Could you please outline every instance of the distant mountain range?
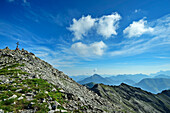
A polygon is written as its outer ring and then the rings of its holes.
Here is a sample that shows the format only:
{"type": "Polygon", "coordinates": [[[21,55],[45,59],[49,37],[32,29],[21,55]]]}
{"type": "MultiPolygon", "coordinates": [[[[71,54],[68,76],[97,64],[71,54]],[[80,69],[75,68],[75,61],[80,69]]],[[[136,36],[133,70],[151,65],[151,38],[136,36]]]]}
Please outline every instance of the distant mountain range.
{"type": "Polygon", "coordinates": [[[90,77],[90,75],[80,75],[76,76],[68,76],[71,78],[75,81],[78,82],[76,81],[80,81],[88,77],[90,77]]]}
{"type": "Polygon", "coordinates": [[[170,78],[170,76],[163,74],[161,74],[154,77],[155,78],[170,78]]]}
{"type": "MultiPolygon", "coordinates": [[[[155,73],[149,74],[151,75],[141,74],[130,74],[114,75],[109,75],[111,76],[107,75],[99,75],[102,77],[108,80],[109,81],[111,81],[113,85],[118,85],[122,83],[126,83],[127,84],[132,85],[139,82],[140,81],[145,78],[170,78],[170,70],[166,71],[162,71],[155,73]]],[[[89,75],[80,75],[76,76],[68,76],[77,82],[79,81],[79,82],[85,79],[85,78],[92,77],[89,75]]]]}
{"type": "MultiPolygon", "coordinates": [[[[149,76],[143,74],[139,74],[131,75],[132,74],[126,75],[120,75],[107,77],[103,77],[97,74],[94,74],[94,75],[83,79],[78,81],[78,83],[82,84],[86,84],[91,82],[98,83],[102,83],[108,85],[120,85],[121,83],[125,83],[131,85],[136,84],[134,83],[138,82],[144,78],[149,78],[149,76]]],[[[77,80],[76,78],[75,82],[77,80]]]]}
{"type": "Polygon", "coordinates": [[[156,73],[151,73],[150,76],[155,76],[163,74],[165,75],[169,75],[170,77],[170,70],[164,71],[160,70],[162,71],[160,71],[156,73]]]}
{"type": "Polygon", "coordinates": [[[170,89],[170,78],[146,78],[148,79],[144,79],[140,81],[140,82],[135,84],[134,86],[142,88],[144,90],[154,93],[158,93],[162,91],[163,90],[170,89]]]}
{"type": "Polygon", "coordinates": [[[114,82],[111,84],[116,85],[118,85],[122,83],[126,83],[130,85],[131,85],[138,82],[143,79],[145,78],[149,78],[149,76],[144,74],[133,74],[135,75],[129,74],[123,74],[125,75],[120,75],[108,77],[105,78],[114,82]]]}
{"type": "Polygon", "coordinates": [[[106,85],[121,85],[119,84],[123,83],[133,86],[141,88],[144,90],[154,93],[158,93],[166,89],[170,89],[170,76],[162,74],[156,76],[152,78],[149,78],[150,76],[143,74],[137,74],[133,75],[129,74],[113,76],[107,77],[103,77],[97,74],[94,74],[94,75],[83,79],[83,80],[77,82],[79,83],[86,86],[86,87],[91,88],[96,84],[98,83],[102,83],[106,85]]]}

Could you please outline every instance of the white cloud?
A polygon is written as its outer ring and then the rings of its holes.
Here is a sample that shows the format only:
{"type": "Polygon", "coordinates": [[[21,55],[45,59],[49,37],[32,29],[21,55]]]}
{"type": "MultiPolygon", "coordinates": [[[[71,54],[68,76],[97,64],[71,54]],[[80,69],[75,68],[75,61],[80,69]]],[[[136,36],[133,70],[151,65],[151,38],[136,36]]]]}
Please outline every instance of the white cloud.
{"type": "Polygon", "coordinates": [[[122,47],[122,49],[115,51],[111,52],[111,56],[123,56],[121,55],[126,56],[131,56],[139,54],[146,52],[151,48],[156,46],[154,43],[152,46],[152,42],[153,43],[159,39],[156,37],[152,39],[147,41],[142,41],[142,42],[139,40],[134,41],[134,40],[129,41],[127,44],[122,47]]]}
{"type": "Polygon", "coordinates": [[[68,67],[72,66],[71,67],[79,61],[73,57],[74,56],[69,55],[66,53],[61,52],[57,52],[57,51],[44,46],[34,45],[31,46],[31,47],[26,50],[28,50],[32,52],[37,56],[41,58],[41,59],[46,61],[48,62],[55,67],[68,67]]]}
{"type": "Polygon", "coordinates": [[[161,38],[162,38],[166,37],[165,41],[164,39],[165,42],[170,41],[170,31],[169,33],[170,29],[170,14],[167,15],[161,18],[156,20],[157,21],[152,22],[152,23],[155,27],[154,28],[154,32],[152,32],[153,35],[158,36],[161,38]]]}
{"type": "MultiPolygon", "coordinates": [[[[110,55],[113,56],[132,56],[138,54],[149,52],[151,53],[152,51],[156,52],[155,51],[159,52],[160,51],[167,51],[163,53],[165,53],[170,50],[167,46],[169,46],[170,44],[170,23],[170,14],[168,15],[167,15],[149,23],[148,24],[153,26],[154,31],[152,31],[151,36],[142,38],[143,39],[137,38],[133,38],[126,40],[125,40],[115,47],[120,46],[121,49],[110,52],[110,55]]],[[[170,56],[165,56],[161,58],[169,57],[170,56]]]]}
{"type": "Polygon", "coordinates": [[[86,36],[86,35],[90,29],[94,26],[95,21],[96,20],[90,17],[92,16],[89,15],[85,17],[84,16],[78,20],[74,19],[73,20],[73,24],[71,25],[70,26],[68,29],[73,32],[75,37],[74,36],[73,41],[78,40],[80,40],[84,37],[82,36],[86,36]]]}
{"type": "Polygon", "coordinates": [[[113,35],[117,35],[117,32],[116,31],[118,27],[118,22],[121,18],[121,17],[118,13],[114,13],[110,15],[106,15],[99,18],[93,18],[89,15],[85,17],[84,16],[79,19],[80,20],[73,19],[73,23],[68,29],[73,32],[74,36],[74,38],[72,40],[74,41],[83,39],[83,36],[86,36],[91,28],[94,28],[95,32],[94,34],[98,34],[101,35],[107,39],[108,38],[112,36],[113,35]]]}
{"type": "Polygon", "coordinates": [[[144,34],[153,32],[155,30],[153,28],[149,27],[145,24],[147,24],[147,21],[143,19],[142,19],[137,22],[135,22],[135,21],[126,28],[125,29],[123,32],[126,36],[127,35],[128,38],[137,37],[139,37],[144,34]]]}
{"type": "Polygon", "coordinates": [[[107,39],[108,38],[112,36],[110,35],[117,35],[117,32],[116,31],[118,27],[118,22],[121,18],[121,16],[117,13],[113,13],[113,14],[105,16],[101,16],[103,17],[99,18],[99,22],[97,24],[97,33],[101,35],[107,39]]]}
{"type": "Polygon", "coordinates": [[[86,57],[92,56],[96,55],[94,56],[98,55],[96,56],[102,56],[104,53],[105,48],[106,50],[107,45],[102,41],[98,42],[95,42],[89,45],[83,44],[82,42],[78,42],[72,45],[71,48],[75,53],[81,56],[86,57]]]}

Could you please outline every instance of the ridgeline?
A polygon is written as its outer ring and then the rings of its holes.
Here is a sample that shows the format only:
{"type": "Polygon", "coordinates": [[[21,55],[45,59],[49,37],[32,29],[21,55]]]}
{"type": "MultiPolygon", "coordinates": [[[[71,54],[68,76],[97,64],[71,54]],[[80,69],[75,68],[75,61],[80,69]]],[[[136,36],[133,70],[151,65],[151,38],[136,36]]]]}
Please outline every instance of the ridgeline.
{"type": "Polygon", "coordinates": [[[170,112],[170,91],[165,91],[161,94],[155,95],[139,89],[126,85],[116,86],[113,91],[113,86],[108,86],[97,84],[91,90],[79,84],[70,78],[62,72],[56,69],[51,65],[37,57],[33,54],[23,49],[10,50],[8,47],[4,49],[0,49],[0,113],[6,112],[27,113],[33,113],[37,112],[41,113],[43,112],[47,113],[62,112],[67,112],[100,113],[113,113],[136,112],[144,112],[166,113],[170,112]],[[142,103],[139,107],[139,103],[142,103]],[[147,107],[144,105],[146,103],[147,107]]]}

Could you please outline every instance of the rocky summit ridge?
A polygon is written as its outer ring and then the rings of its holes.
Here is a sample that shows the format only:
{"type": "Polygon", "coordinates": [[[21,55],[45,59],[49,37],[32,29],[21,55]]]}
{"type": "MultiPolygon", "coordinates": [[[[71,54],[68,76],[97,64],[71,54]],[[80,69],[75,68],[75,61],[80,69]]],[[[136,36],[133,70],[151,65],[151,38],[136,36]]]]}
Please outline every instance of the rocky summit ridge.
{"type": "Polygon", "coordinates": [[[170,90],[165,90],[160,93],[156,94],[153,94],[143,90],[139,88],[133,87],[123,83],[121,85],[117,86],[110,86],[102,84],[95,84],[93,88],[90,89],[92,90],[102,97],[113,103],[115,103],[121,106],[127,108],[125,109],[130,111],[128,112],[145,113],[170,113],[170,90]]]}
{"type": "Polygon", "coordinates": [[[147,113],[170,113],[170,90],[166,90],[159,94],[153,94],[131,86],[124,84],[119,85],[121,86],[111,86],[100,84],[96,84],[91,88],[87,88],[79,84],[62,72],[56,69],[51,65],[37,57],[34,54],[23,49],[19,51],[19,48],[15,50],[11,50],[8,48],[0,49],[0,113],[8,112],[15,113],[55,113],[59,112],[72,113],[147,113]]]}
{"type": "Polygon", "coordinates": [[[9,112],[21,112],[25,113],[38,112],[42,112],[42,110],[50,113],[57,112],[87,112],[92,113],[92,112],[96,113],[111,112],[121,112],[124,110],[120,106],[110,102],[106,99],[99,96],[95,93],[84,86],[77,83],[62,72],[56,69],[51,65],[37,57],[34,54],[23,49],[21,50],[11,50],[7,48],[5,49],[0,49],[0,107],[0,112],[8,111],[9,112]]]}

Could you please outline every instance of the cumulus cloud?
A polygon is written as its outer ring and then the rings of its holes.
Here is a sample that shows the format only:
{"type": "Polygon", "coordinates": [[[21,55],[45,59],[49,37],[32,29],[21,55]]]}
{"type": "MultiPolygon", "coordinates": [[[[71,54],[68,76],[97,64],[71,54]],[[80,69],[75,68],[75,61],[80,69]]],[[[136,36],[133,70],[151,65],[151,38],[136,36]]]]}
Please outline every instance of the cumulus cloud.
{"type": "MultiPolygon", "coordinates": [[[[137,54],[141,54],[146,52],[150,52],[157,50],[159,53],[159,50],[164,51],[166,51],[163,53],[167,53],[167,49],[169,51],[170,49],[167,47],[170,46],[170,14],[169,14],[160,18],[149,23],[149,24],[153,26],[154,31],[151,33],[152,35],[148,37],[145,37],[141,39],[139,38],[134,38],[136,39],[131,38],[120,43],[120,45],[116,45],[121,47],[121,49],[110,52],[111,54],[109,55],[114,56],[132,56],[137,54]]],[[[165,56],[161,58],[163,58],[168,57],[170,56],[165,56]]],[[[158,57],[160,58],[162,57],[158,57]]]]}
{"type": "Polygon", "coordinates": [[[137,37],[139,37],[144,34],[153,32],[155,30],[153,28],[149,27],[145,24],[147,24],[147,21],[143,19],[142,19],[137,22],[135,21],[126,28],[125,29],[123,32],[126,36],[127,35],[128,38],[137,37]]]}
{"type": "Polygon", "coordinates": [[[84,37],[82,36],[86,36],[86,35],[90,29],[94,26],[95,21],[96,20],[90,17],[92,16],[89,15],[85,17],[84,16],[78,20],[77,21],[74,17],[73,22],[73,23],[68,29],[73,32],[73,33],[75,37],[74,36],[73,41],[78,40],[80,40],[84,37]]]}
{"type": "Polygon", "coordinates": [[[104,51],[107,47],[107,45],[102,41],[98,42],[95,42],[91,44],[88,45],[84,44],[81,42],[74,43],[71,47],[72,50],[77,54],[81,56],[87,57],[97,55],[98,56],[102,56],[104,53],[104,51]]]}
{"type": "Polygon", "coordinates": [[[116,31],[118,27],[118,22],[121,18],[121,16],[117,13],[113,13],[113,14],[101,17],[100,19],[99,17],[99,22],[97,24],[97,33],[101,35],[107,39],[108,38],[112,36],[110,35],[117,35],[117,32],[116,31]]]}
{"type": "Polygon", "coordinates": [[[114,13],[110,15],[106,15],[99,18],[93,18],[89,15],[85,17],[83,15],[79,20],[73,19],[73,23],[68,29],[73,32],[74,36],[73,41],[79,40],[83,39],[84,36],[86,36],[91,28],[94,28],[96,34],[97,34],[101,35],[107,39],[108,38],[112,36],[113,35],[117,35],[117,32],[116,31],[118,27],[118,23],[121,18],[121,17],[118,13],[114,13]]]}

